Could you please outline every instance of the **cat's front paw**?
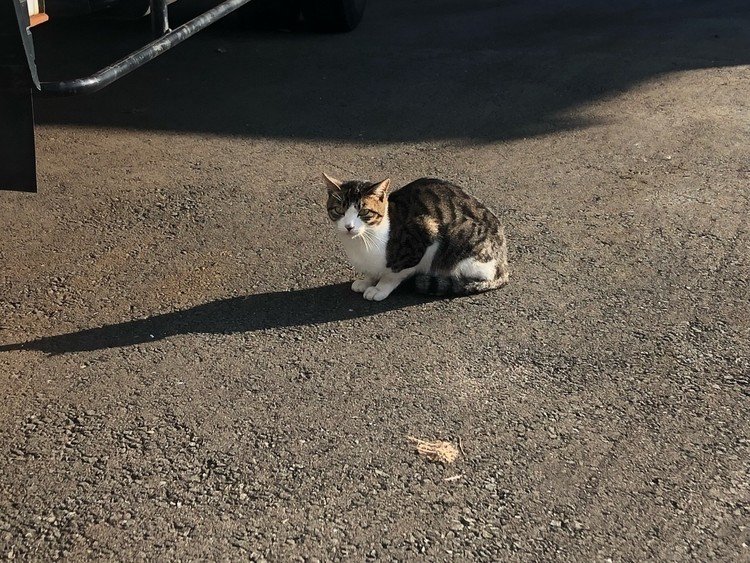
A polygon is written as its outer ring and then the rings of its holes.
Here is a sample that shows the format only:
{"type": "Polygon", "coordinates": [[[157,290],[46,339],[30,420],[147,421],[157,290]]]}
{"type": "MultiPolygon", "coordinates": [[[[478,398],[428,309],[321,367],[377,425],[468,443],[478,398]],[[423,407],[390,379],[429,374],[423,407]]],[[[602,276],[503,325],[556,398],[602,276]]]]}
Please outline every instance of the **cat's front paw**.
{"type": "Polygon", "coordinates": [[[368,300],[381,301],[385,299],[390,293],[378,288],[373,286],[368,288],[364,291],[364,298],[368,300]]]}
{"type": "Polygon", "coordinates": [[[373,287],[373,283],[368,279],[360,279],[354,281],[351,286],[351,288],[354,292],[363,293],[369,288],[373,287]]]}

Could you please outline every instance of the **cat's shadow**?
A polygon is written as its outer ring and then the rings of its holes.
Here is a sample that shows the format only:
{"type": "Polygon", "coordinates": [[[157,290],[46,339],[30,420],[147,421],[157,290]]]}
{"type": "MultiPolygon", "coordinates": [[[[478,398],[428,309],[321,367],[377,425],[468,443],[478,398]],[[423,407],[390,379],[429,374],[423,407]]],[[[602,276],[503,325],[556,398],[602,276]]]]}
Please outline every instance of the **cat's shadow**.
{"type": "Polygon", "coordinates": [[[199,333],[227,334],[297,326],[314,325],[376,315],[387,311],[425,303],[431,299],[400,288],[384,301],[371,302],[352,292],[348,283],[296,290],[273,292],[221,299],[186,309],[69,333],[39,338],[28,342],[0,345],[0,352],[16,350],[37,350],[52,354],[88,351],[128,346],[152,342],[180,334],[199,333]]]}

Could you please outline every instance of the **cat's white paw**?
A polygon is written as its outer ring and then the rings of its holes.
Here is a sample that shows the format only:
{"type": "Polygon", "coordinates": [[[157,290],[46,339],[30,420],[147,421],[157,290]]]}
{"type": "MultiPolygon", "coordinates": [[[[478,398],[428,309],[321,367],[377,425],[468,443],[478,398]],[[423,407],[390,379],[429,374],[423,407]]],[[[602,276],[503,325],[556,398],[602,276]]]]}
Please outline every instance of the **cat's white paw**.
{"type": "Polygon", "coordinates": [[[385,299],[390,293],[377,288],[373,286],[368,288],[364,291],[364,298],[368,300],[381,301],[385,299]]]}
{"type": "Polygon", "coordinates": [[[372,282],[367,279],[360,279],[352,282],[351,289],[355,292],[362,293],[366,291],[367,289],[372,287],[372,282]]]}

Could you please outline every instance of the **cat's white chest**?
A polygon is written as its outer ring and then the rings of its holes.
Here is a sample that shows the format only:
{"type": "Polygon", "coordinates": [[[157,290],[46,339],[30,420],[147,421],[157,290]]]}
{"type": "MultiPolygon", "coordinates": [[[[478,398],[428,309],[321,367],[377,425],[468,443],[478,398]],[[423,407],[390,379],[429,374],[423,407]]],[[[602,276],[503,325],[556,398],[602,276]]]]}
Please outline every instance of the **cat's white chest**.
{"type": "Polygon", "coordinates": [[[340,235],[341,239],[350,262],[356,271],[362,274],[377,277],[381,275],[386,269],[386,249],[389,233],[389,229],[386,227],[377,230],[373,230],[368,234],[354,238],[351,238],[345,235],[340,235]]]}

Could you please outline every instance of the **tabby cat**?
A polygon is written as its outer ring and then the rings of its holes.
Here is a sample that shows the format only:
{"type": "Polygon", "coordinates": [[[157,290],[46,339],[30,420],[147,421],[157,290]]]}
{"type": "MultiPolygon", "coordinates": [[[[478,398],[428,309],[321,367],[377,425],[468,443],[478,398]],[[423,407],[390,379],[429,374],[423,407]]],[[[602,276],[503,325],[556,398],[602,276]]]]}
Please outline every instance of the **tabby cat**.
{"type": "Polygon", "coordinates": [[[496,216],[476,199],[451,183],[442,180],[425,178],[417,180],[389,194],[390,179],[375,183],[354,180],[342,182],[323,173],[328,192],[327,209],[354,269],[364,276],[352,284],[352,290],[363,294],[365,299],[379,301],[387,298],[398,285],[414,276],[416,289],[421,292],[436,295],[477,293],[501,287],[508,282],[507,247],[503,227],[496,216]]]}

